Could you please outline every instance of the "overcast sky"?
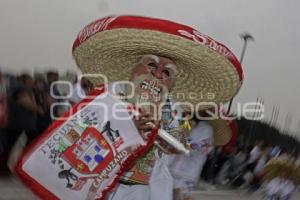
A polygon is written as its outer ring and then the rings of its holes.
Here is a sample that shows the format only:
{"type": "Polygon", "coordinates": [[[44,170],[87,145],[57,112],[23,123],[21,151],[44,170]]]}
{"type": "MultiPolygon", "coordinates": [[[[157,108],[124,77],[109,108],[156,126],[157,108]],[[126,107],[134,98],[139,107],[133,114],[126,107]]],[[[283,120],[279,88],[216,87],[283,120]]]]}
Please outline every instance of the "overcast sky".
{"type": "Polygon", "coordinates": [[[280,113],[279,124],[282,128],[288,112],[292,117],[292,131],[300,136],[298,125],[300,120],[300,109],[298,105],[300,98],[298,87],[300,83],[299,69],[300,57],[300,39],[299,16],[300,0],[150,0],[146,1],[138,0],[37,0],[0,0],[0,65],[3,70],[16,71],[32,69],[40,70],[44,68],[76,69],[71,53],[71,46],[79,30],[88,23],[95,19],[112,14],[137,14],[168,19],[189,25],[221,42],[230,48],[239,59],[243,43],[239,37],[239,33],[250,32],[255,38],[255,42],[249,43],[243,65],[245,76],[244,84],[235,102],[256,101],[256,97],[263,97],[266,107],[266,120],[270,119],[273,105],[280,104],[280,113]]]}

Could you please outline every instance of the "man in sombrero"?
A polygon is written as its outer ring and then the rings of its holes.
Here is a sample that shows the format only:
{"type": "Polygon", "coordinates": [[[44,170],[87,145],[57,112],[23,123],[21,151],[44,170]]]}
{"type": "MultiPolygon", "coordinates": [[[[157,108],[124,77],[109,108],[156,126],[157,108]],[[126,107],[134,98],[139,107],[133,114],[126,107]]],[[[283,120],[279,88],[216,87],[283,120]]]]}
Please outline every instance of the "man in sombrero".
{"type": "MultiPolygon", "coordinates": [[[[193,106],[196,110],[203,107],[196,104],[200,102],[212,102],[219,103],[229,101],[239,90],[243,77],[240,63],[229,49],[207,36],[187,26],[164,20],[144,17],[128,16],[110,16],[91,23],[80,32],[73,46],[73,55],[77,64],[83,73],[94,74],[102,74],[106,76],[109,83],[121,81],[131,81],[135,87],[131,88],[127,85],[118,87],[124,88],[116,93],[122,93],[127,101],[137,106],[148,103],[152,106],[142,106],[139,119],[135,119],[135,124],[141,135],[147,140],[146,133],[153,128],[154,121],[160,116],[159,106],[165,103],[168,97],[172,96],[173,99],[186,105],[193,106]]],[[[127,200],[156,199],[167,200],[172,198],[172,184],[168,184],[172,179],[167,169],[160,160],[162,153],[153,146],[144,156],[140,157],[121,179],[110,196],[112,200],[127,200]]]]}

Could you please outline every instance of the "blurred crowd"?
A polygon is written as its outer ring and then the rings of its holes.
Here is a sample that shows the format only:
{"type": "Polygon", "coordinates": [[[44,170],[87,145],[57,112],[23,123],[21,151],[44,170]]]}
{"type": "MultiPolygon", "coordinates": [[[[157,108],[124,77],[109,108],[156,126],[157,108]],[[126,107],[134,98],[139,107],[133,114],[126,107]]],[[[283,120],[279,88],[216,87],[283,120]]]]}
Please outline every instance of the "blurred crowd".
{"type": "Polygon", "coordinates": [[[247,147],[239,140],[236,145],[232,147],[230,154],[225,152],[221,148],[217,148],[209,153],[200,178],[207,183],[201,185],[209,190],[214,190],[216,187],[223,186],[229,187],[233,189],[245,189],[250,192],[260,191],[266,199],[290,199],[293,193],[296,189],[300,181],[295,179],[295,174],[290,171],[287,171],[288,166],[284,166],[281,168],[273,169],[273,166],[269,167],[268,166],[275,161],[284,161],[281,163],[289,163],[289,166],[295,166],[299,173],[300,165],[300,157],[298,153],[293,151],[288,150],[275,145],[270,145],[266,144],[262,141],[257,142],[253,147],[247,147]],[[266,175],[272,173],[271,177],[266,175]]]}
{"type": "Polygon", "coordinates": [[[45,131],[54,119],[61,116],[72,105],[80,101],[93,87],[92,83],[85,78],[78,79],[75,73],[68,81],[73,86],[68,88],[64,82],[60,84],[60,77],[58,72],[54,71],[50,71],[44,74],[40,74],[33,76],[29,74],[22,74],[18,76],[0,74],[0,145],[1,167],[2,171],[6,171],[6,165],[9,153],[18,139],[22,134],[26,134],[26,144],[28,144],[45,131]]]}
{"type": "MultiPolygon", "coordinates": [[[[188,185],[190,191],[201,189],[213,191],[217,189],[240,189],[245,190],[250,193],[253,192],[259,192],[263,198],[271,200],[290,200],[300,183],[300,155],[296,148],[291,144],[288,148],[285,146],[280,146],[275,143],[272,143],[272,139],[267,141],[263,140],[258,140],[254,143],[244,135],[240,134],[232,144],[223,146],[215,146],[208,151],[206,155],[199,151],[198,154],[202,154],[202,157],[190,155],[191,159],[186,159],[187,164],[185,169],[189,168],[189,172],[197,164],[202,171],[200,177],[198,177],[198,186],[191,182],[188,185]],[[203,159],[205,162],[198,162],[195,160],[203,159]]],[[[168,124],[169,128],[179,123],[181,127],[186,126],[184,122],[186,122],[185,117],[188,113],[183,112],[181,116],[177,110],[173,110],[172,115],[172,119],[168,124]]],[[[203,135],[205,132],[198,132],[197,135],[203,135]]],[[[175,163],[179,161],[177,159],[175,163]]]]}
{"type": "MultiPolygon", "coordinates": [[[[26,145],[44,132],[55,118],[59,117],[68,110],[70,106],[77,103],[93,89],[93,84],[88,80],[84,78],[79,79],[75,74],[71,79],[67,80],[72,86],[66,89],[61,84],[57,84],[61,79],[58,73],[54,71],[50,71],[46,73],[33,76],[26,74],[22,74],[18,76],[6,75],[0,75],[0,146],[1,172],[8,173],[7,162],[10,152],[20,136],[26,135],[26,145]]],[[[208,154],[199,180],[205,189],[213,190],[217,187],[246,188],[250,191],[256,191],[259,189],[270,199],[289,199],[297,185],[289,173],[278,173],[270,179],[266,180],[264,176],[266,173],[266,166],[270,162],[277,159],[287,160],[300,168],[300,156],[295,152],[284,149],[274,145],[266,144],[262,141],[257,142],[254,146],[245,145],[244,138],[240,137],[236,143],[229,150],[216,147],[208,154]]],[[[173,119],[168,126],[178,126],[184,116],[178,116],[176,109],[172,115],[173,119]]]]}

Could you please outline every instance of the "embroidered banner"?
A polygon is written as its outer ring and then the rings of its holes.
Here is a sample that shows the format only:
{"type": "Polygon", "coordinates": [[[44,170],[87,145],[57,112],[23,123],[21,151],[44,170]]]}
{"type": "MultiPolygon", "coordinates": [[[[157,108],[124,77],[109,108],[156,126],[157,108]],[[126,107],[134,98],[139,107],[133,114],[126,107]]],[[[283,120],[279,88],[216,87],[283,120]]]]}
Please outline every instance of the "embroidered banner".
{"type": "Polygon", "coordinates": [[[135,159],[143,154],[153,145],[153,141],[157,133],[157,130],[153,131],[149,136],[147,143],[143,140],[131,119],[130,112],[131,106],[118,100],[116,97],[102,89],[93,92],[93,98],[84,100],[72,108],[70,112],[65,115],[65,119],[54,122],[47,131],[30,146],[17,164],[16,171],[25,184],[35,193],[43,199],[104,199],[107,193],[112,189],[119,179],[120,175],[130,167],[135,159]]]}

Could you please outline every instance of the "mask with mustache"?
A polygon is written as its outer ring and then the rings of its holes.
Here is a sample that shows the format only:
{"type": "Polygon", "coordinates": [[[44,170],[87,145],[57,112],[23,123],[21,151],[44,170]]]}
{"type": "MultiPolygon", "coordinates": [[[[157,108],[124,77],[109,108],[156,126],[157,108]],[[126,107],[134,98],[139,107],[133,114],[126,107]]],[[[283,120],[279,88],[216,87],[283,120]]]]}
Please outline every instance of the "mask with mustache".
{"type": "Polygon", "coordinates": [[[138,105],[140,104],[144,111],[149,112],[154,115],[152,117],[158,117],[157,114],[161,104],[165,103],[169,93],[174,84],[175,77],[177,72],[176,65],[170,59],[153,55],[145,55],[133,70],[132,75],[130,81],[132,81],[134,88],[127,88],[127,94],[132,94],[130,90],[134,90],[133,93],[133,98],[129,100],[132,103],[138,105]]]}

